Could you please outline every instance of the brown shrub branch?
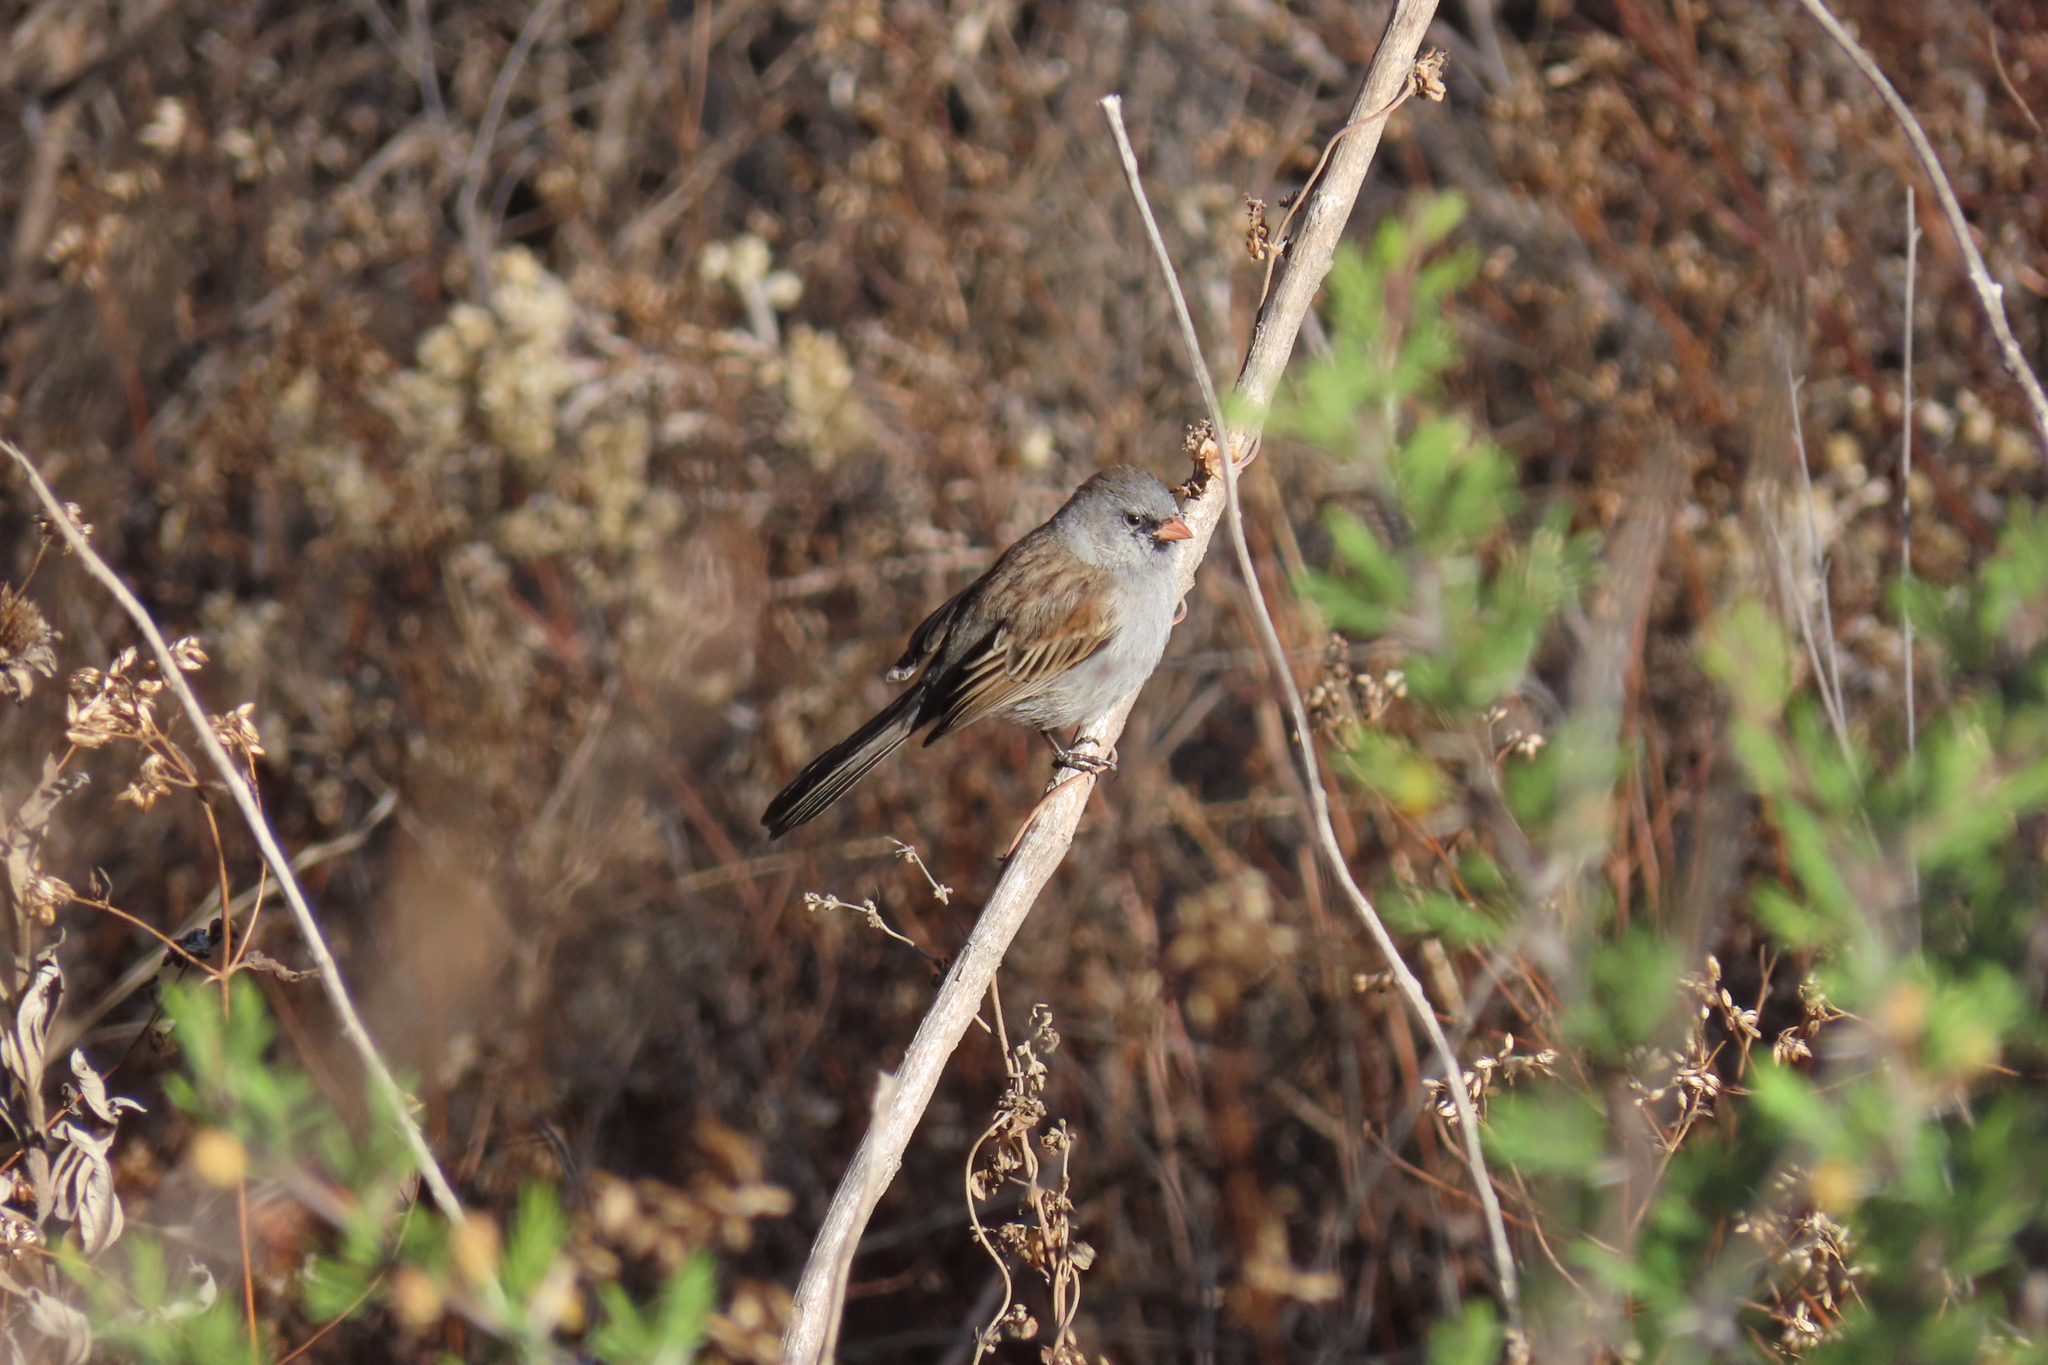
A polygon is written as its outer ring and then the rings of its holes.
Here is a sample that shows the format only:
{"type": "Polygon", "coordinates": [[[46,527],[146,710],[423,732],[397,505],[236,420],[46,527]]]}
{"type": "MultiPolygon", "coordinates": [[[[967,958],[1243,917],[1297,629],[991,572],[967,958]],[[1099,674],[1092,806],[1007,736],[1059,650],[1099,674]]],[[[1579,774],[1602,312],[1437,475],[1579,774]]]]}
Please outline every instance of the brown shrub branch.
{"type": "Polygon", "coordinates": [[[196,739],[234,799],[281,888],[319,972],[319,978],[350,1042],[402,1134],[437,1204],[451,1223],[466,1223],[464,1211],[411,1112],[407,1100],[363,1024],[307,900],[250,787],[215,733],[210,717],[185,678],[153,618],[111,567],[100,557],[29,458],[12,443],[0,439],[0,446],[24,472],[71,551],[116,599],[150,646],[165,684],[176,695],[195,732],[196,739]]]}

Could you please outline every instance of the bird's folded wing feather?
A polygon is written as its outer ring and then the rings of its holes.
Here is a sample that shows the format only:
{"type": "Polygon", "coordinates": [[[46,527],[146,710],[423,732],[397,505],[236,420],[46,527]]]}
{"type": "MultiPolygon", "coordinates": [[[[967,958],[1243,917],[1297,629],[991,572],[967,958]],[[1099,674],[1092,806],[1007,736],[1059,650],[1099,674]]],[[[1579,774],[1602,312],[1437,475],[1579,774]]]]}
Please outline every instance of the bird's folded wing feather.
{"type": "Polygon", "coordinates": [[[1110,606],[1113,596],[1106,571],[1069,560],[1058,573],[1038,576],[1032,592],[1004,596],[1021,604],[1008,620],[1001,621],[944,681],[938,723],[926,742],[1003,709],[1007,705],[1028,697],[1105,646],[1115,631],[1110,606]]]}
{"type": "Polygon", "coordinates": [[[961,605],[978,586],[978,581],[955,595],[930,614],[914,631],[903,654],[886,675],[891,682],[905,681],[912,677],[939,648],[961,605]]]}

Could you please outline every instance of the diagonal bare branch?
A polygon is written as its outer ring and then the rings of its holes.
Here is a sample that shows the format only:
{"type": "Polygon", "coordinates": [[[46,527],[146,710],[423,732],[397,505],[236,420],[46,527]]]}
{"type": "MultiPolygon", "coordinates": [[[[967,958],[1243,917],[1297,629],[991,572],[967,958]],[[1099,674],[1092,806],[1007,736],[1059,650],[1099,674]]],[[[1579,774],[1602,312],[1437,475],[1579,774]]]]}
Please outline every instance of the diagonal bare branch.
{"type": "MultiPolygon", "coordinates": [[[[846,1286],[859,1236],[897,1169],[946,1063],[969,1026],[1010,944],[1070,846],[1095,778],[1082,772],[1055,784],[1034,815],[896,1072],[880,1078],[869,1128],[832,1201],[801,1278],[781,1351],[785,1365],[820,1365],[832,1360],[846,1286]]],[[[1437,0],[1398,0],[1354,107],[1352,120],[1361,126],[1345,135],[1309,194],[1263,308],[1236,389],[1260,412],[1271,402],[1302,322],[1334,258],[1335,250],[1377,147],[1385,115],[1407,87],[1437,0]]],[[[1225,511],[1225,481],[1210,478],[1193,492],[1181,515],[1194,535],[1182,560],[1182,590],[1188,589],[1225,511]]],[[[1112,751],[1136,699],[1133,692],[1081,729],[1098,754],[1112,751]]]]}

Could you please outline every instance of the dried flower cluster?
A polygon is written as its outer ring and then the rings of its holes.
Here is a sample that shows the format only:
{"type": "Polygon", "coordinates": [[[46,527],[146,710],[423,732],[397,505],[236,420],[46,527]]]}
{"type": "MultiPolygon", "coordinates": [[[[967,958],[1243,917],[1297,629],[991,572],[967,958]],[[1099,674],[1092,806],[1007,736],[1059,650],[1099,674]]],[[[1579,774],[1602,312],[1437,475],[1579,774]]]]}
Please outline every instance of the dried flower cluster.
{"type": "Polygon", "coordinates": [[[1378,726],[1391,706],[1407,697],[1407,676],[1400,668],[1388,668],[1377,674],[1353,670],[1351,663],[1352,645],[1343,636],[1333,634],[1325,646],[1321,677],[1308,691],[1304,699],[1318,727],[1337,740],[1347,739],[1357,728],[1378,726]]]}
{"type": "Polygon", "coordinates": [[[969,1150],[965,1190],[974,1237],[995,1261],[1004,1281],[1003,1306],[977,1339],[976,1361],[994,1350],[1004,1337],[1019,1339],[1039,1336],[1040,1324],[1016,1293],[1011,1264],[1027,1265],[1041,1276],[1051,1294],[1052,1340],[1040,1353],[1047,1365],[1087,1365],[1073,1335],[1080,1302],[1081,1276],[1095,1261],[1094,1248],[1074,1235],[1070,1164],[1074,1139],[1063,1119],[1039,1131],[1048,1113],[1042,1098],[1048,1073],[1043,1059],[1060,1046],[1050,1009],[1041,1003],[1032,1008],[1029,1034],[1005,1051],[1006,1088],[996,1104],[993,1120],[969,1150]],[[1021,1216],[998,1225],[991,1234],[981,1221],[982,1209],[1009,1185],[1020,1190],[1021,1216]],[[1048,1164],[1058,1173],[1046,1180],[1048,1164]]]}
{"type": "Polygon", "coordinates": [[[1702,971],[1682,977],[1679,984],[1696,1002],[1683,1043],[1675,1050],[1648,1046],[1631,1054],[1628,1081],[1633,1101],[1665,1152],[1676,1151],[1700,1121],[1712,1117],[1727,1087],[1717,1067],[1725,1043],[1708,1041],[1708,1022],[1717,1019],[1738,1053],[1732,1069],[1738,1077],[1748,1071],[1751,1045],[1760,1039],[1757,1023],[1760,1008],[1740,1007],[1723,984],[1721,964],[1716,956],[1708,953],[1702,971]]]}
{"type": "MultiPolygon", "coordinates": [[[[1462,1071],[1461,1077],[1466,1093],[1476,1110],[1483,1116],[1486,1111],[1486,1103],[1498,1086],[1511,1086],[1529,1074],[1554,1075],[1559,1055],[1555,1048],[1540,1047],[1532,1051],[1517,1053],[1515,1035],[1506,1034],[1497,1053],[1476,1059],[1471,1067],[1462,1071]]],[[[1456,1123],[1457,1107],[1443,1080],[1428,1077],[1422,1083],[1425,1096],[1436,1116],[1447,1123],[1456,1123]]]]}
{"type": "Polygon", "coordinates": [[[1801,1023],[1781,1031],[1772,1044],[1772,1057],[1782,1066],[1814,1058],[1813,1043],[1825,1026],[1845,1016],[1831,1005],[1817,981],[1809,977],[1800,984],[1801,1023]]]}
{"type": "MultiPolygon", "coordinates": [[[[79,749],[96,749],[120,741],[134,743],[146,751],[134,781],[120,793],[120,798],[146,811],[174,789],[198,789],[201,780],[189,757],[157,721],[156,702],[165,685],[152,661],[138,662],[137,650],[130,646],[105,669],[83,668],[72,674],[68,701],[66,738],[79,749]]],[[[208,718],[213,734],[222,746],[249,766],[265,752],[253,718],[254,703],[244,703],[229,712],[208,718]]],[[[196,672],[207,664],[208,656],[196,637],[184,637],[169,646],[173,662],[181,672],[196,672]]]]}
{"type": "Polygon", "coordinates": [[[53,676],[57,667],[54,644],[60,637],[52,630],[35,604],[26,597],[26,585],[18,589],[11,585],[0,585],[0,696],[10,695],[25,700],[33,691],[36,679],[53,676]]]}
{"type": "Polygon", "coordinates": [[[1526,759],[1534,759],[1549,742],[1541,732],[1510,725],[1503,732],[1497,728],[1507,722],[1511,714],[1508,707],[1496,705],[1483,713],[1482,720],[1494,737],[1496,764],[1511,754],[1526,759]]]}
{"type": "Polygon", "coordinates": [[[1301,950],[1301,932],[1278,919],[1278,909],[1269,881],[1256,870],[1242,869],[1232,879],[1220,881],[1176,902],[1177,930],[1165,951],[1163,963],[1179,976],[1184,994],[1184,1009],[1189,1022],[1206,1029],[1236,1011],[1244,995],[1269,973],[1282,969],[1301,950]]]}
{"type": "MultiPolygon", "coordinates": [[[[1822,1210],[1809,1210],[1795,1214],[1772,1211],[1737,1221],[1733,1230],[1758,1242],[1768,1256],[1772,1272],[1761,1296],[1762,1304],[1779,1331],[1778,1345],[1793,1359],[1835,1336],[1846,1305],[1861,1298],[1857,1282],[1868,1274],[1855,1263],[1855,1243],[1848,1230],[1822,1210]]],[[[1794,1181],[1782,1178],[1776,1183],[1780,1189],[1794,1181]]],[[[1787,1172],[1795,1180],[1799,1173],[1787,1172]]]]}

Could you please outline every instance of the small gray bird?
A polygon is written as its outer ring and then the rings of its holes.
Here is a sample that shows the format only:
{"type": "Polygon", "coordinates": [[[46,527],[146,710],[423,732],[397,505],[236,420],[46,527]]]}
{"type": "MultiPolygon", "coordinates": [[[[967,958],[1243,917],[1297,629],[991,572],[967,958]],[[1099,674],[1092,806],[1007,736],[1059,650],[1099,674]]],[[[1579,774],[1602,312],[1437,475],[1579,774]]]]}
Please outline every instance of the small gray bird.
{"type": "MultiPolygon", "coordinates": [[[[816,817],[919,729],[931,725],[925,744],[989,715],[1030,725],[1045,733],[1089,719],[1149,678],[1161,656],[1179,604],[1178,543],[1192,537],[1167,486],[1136,465],[1116,465],[1087,480],[1051,519],[1019,540],[981,577],[930,615],[913,633],[905,652],[888,674],[891,681],[916,680],[901,696],[849,737],[811,762],[768,806],[762,822],[774,838],[816,817]]],[[[1098,760],[1070,759],[1053,739],[1069,766],[1101,766],[1098,760]]]]}

